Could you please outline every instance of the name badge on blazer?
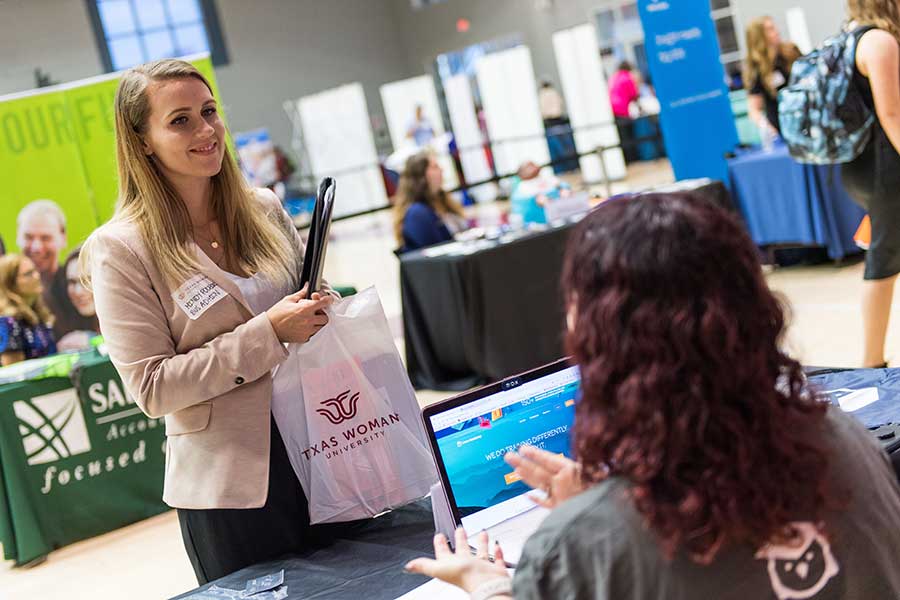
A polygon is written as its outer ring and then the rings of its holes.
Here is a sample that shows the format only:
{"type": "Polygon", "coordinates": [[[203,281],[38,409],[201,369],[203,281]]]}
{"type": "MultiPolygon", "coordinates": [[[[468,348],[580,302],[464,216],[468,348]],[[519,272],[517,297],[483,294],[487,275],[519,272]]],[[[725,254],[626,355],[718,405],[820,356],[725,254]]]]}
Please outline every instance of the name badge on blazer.
{"type": "Polygon", "coordinates": [[[196,320],[210,308],[228,295],[219,285],[203,274],[196,274],[179,287],[172,295],[174,301],[191,320],[196,320]]]}

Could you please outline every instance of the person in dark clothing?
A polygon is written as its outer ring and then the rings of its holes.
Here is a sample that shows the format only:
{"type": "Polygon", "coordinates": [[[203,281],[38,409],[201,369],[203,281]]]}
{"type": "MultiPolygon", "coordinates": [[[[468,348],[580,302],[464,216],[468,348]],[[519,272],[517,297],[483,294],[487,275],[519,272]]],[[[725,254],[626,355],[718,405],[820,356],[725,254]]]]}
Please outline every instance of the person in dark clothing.
{"type": "Polygon", "coordinates": [[[434,155],[426,151],[413,156],[407,162],[399,183],[399,188],[394,209],[395,234],[402,253],[424,247],[450,241],[454,234],[466,229],[468,225],[462,208],[442,189],[443,179],[443,172],[434,155]]]}
{"type": "Polygon", "coordinates": [[[771,17],[765,16],[752,21],[746,31],[747,56],[743,81],[748,91],[748,109],[751,120],[759,126],[761,130],[768,128],[773,133],[781,134],[778,113],[778,92],[787,85],[792,64],[800,54],[795,45],[783,43],[778,30],[771,17]]]}
{"type": "Polygon", "coordinates": [[[869,26],[869,29],[857,29],[858,41],[855,65],[854,83],[856,88],[877,116],[868,145],[857,159],[842,166],[842,181],[850,196],[868,211],[871,221],[871,241],[866,256],[862,302],[864,333],[863,365],[867,367],[886,366],[884,348],[895,282],[900,269],[900,194],[900,153],[900,28],[900,18],[895,0],[849,0],[849,17],[853,27],[869,26]]]}

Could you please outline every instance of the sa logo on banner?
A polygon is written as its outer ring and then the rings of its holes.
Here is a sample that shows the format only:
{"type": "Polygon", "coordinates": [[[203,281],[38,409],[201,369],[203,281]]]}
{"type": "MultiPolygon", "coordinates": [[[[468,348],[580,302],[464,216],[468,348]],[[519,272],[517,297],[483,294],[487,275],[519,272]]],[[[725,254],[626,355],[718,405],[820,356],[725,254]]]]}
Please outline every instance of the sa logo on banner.
{"type": "Polygon", "coordinates": [[[90,442],[80,400],[74,387],[64,390],[24,400],[14,402],[13,409],[18,421],[18,426],[29,465],[45,464],[91,451],[90,442]]]}

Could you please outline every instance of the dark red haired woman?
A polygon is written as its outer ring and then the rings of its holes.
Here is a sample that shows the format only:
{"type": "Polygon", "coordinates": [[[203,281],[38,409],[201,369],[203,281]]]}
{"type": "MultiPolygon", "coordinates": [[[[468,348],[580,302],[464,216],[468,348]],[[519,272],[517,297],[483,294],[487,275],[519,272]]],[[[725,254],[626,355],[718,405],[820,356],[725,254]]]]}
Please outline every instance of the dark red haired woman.
{"type": "MultiPolygon", "coordinates": [[[[526,482],[549,493],[550,515],[527,543],[512,584],[503,567],[469,555],[465,533],[457,532],[458,553],[450,552],[442,535],[435,539],[436,560],[417,559],[406,568],[454,583],[479,598],[515,599],[587,598],[624,600],[900,599],[900,489],[881,449],[863,426],[822,400],[806,384],[799,364],[781,350],[785,311],[764,282],[755,247],[736,218],[709,203],[686,194],[644,196],[607,203],[587,217],[570,240],[562,283],[569,309],[568,349],[582,372],[582,397],[577,408],[573,445],[577,463],[527,447],[506,458],[526,482]]],[[[486,556],[485,535],[476,544],[486,556]]]]}

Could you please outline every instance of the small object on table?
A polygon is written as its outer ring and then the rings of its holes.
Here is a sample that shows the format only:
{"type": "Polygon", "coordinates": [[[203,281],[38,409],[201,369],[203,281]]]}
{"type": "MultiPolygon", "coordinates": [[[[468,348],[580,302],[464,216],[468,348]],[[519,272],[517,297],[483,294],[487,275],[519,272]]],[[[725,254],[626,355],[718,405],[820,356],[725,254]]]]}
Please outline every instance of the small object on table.
{"type": "Polygon", "coordinates": [[[244,597],[248,597],[258,593],[274,589],[282,585],[284,581],[284,568],[278,572],[267,575],[263,577],[253,579],[248,582],[242,595],[244,597]]]}

